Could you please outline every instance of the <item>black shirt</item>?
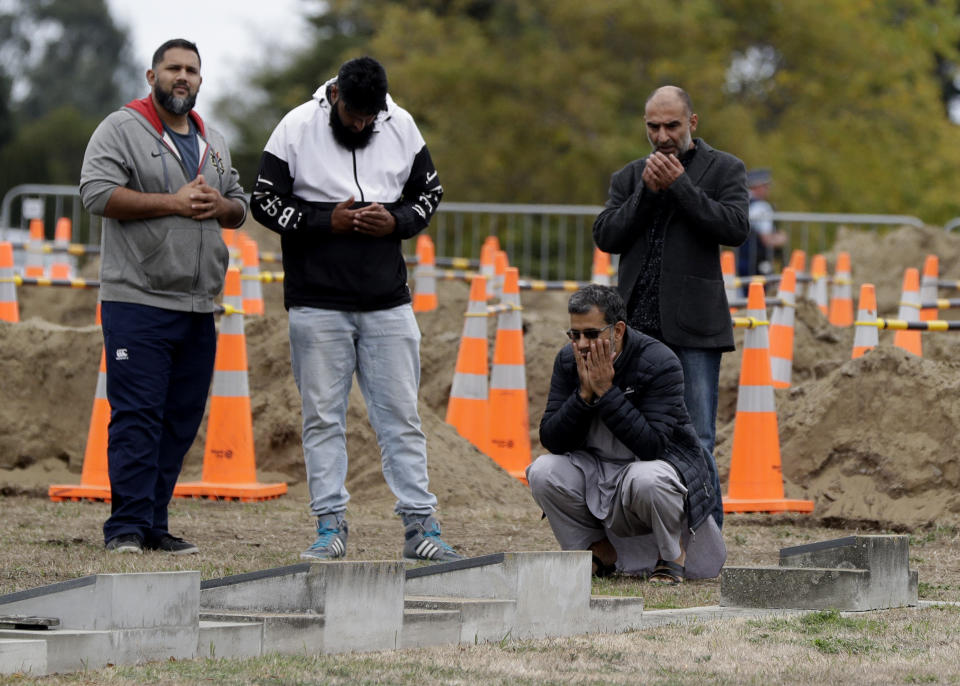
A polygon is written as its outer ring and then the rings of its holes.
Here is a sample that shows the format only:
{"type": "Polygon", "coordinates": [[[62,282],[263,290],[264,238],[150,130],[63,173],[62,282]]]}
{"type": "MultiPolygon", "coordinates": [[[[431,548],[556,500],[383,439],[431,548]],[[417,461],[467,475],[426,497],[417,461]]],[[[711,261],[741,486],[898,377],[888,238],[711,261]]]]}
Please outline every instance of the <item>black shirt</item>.
{"type": "MultiPolygon", "coordinates": [[[[674,209],[672,201],[666,192],[654,193],[654,217],[648,230],[646,256],[627,305],[628,313],[628,323],[634,328],[658,340],[662,340],[660,311],[659,309],[663,248],[666,226],[674,209]]],[[[695,155],[697,147],[693,146],[678,157],[686,170],[695,155]]],[[[643,192],[652,192],[644,188],[643,192]]]]}

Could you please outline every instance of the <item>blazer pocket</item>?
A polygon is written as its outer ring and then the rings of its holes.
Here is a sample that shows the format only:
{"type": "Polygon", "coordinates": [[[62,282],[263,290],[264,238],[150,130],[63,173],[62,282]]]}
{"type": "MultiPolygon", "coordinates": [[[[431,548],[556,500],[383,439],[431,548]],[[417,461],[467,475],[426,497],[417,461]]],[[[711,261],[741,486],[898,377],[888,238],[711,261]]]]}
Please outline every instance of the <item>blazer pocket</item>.
{"type": "Polygon", "coordinates": [[[689,333],[710,336],[720,334],[730,326],[730,318],[723,281],[718,280],[704,279],[688,275],[682,277],[676,320],[678,326],[689,333]]]}

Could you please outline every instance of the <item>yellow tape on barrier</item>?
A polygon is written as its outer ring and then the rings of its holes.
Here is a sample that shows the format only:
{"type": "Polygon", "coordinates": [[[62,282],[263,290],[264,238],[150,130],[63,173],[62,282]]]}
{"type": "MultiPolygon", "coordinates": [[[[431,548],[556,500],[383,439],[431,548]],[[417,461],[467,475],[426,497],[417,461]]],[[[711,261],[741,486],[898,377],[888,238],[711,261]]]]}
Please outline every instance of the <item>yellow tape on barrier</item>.
{"type": "Polygon", "coordinates": [[[960,321],[940,320],[916,321],[910,321],[894,319],[886,319],[880,318],[875,321],[862,321],[858,320],[854,322],[854,326],[870,326],[882,329],[895,330],[943,331],[960,330],[960,321]]]}
{"type": "Polygon", "coordinates": [[[755,328],[761,326],[768,326],[770,321],[757,319],[753,317],[733,317],[732,321],[734,328],[755,328]]]}

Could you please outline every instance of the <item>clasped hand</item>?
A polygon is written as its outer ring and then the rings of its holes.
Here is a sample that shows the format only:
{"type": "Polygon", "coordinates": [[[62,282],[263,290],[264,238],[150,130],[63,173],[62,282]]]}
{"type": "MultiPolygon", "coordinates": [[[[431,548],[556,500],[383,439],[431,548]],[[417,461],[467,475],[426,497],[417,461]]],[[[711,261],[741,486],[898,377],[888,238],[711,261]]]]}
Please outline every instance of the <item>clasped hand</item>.
{"type": "Polygon", "coordinates": [[[220,218],[227,214],[231,208],[230,201],[223,197],[219,191],[207,184],[202,174],[198,174],[194,179],[180,188],[175,195],[179,203],[181,215],[198,220],[220,218]]]}
{"type": "Polygon", "coordinates": [[[386,236],[393,232],[396,226],[396,218],[382,204],[376,203],[357,209],[350,209],[354,203],[354,197],[350,196],[347,200],[336,205],[332,213],[331,224],[334,233],[349,233],[356,232],[371,236],[378,237],[386,236]]]}
{"type": "Polygon", "coordinates": [[[675,155],[666,155],[658,151],[648,156],[642,173],[642,179],[646,187],[655,192],[659,192],[669,187],[677,178],[684,173],[684,167],[675,155]]]}
{"type": "Polygon", "coordinates": [[[608,338],[598,338],[589,341],[589,347],[584,354],[580,349],[577,341],[571,342],[577,367],[580,383],[580,394],[583,400],[589,403],[605,394],[613,386],[614,370],[613,362],[614,352],[611,342],[608,338]]]}

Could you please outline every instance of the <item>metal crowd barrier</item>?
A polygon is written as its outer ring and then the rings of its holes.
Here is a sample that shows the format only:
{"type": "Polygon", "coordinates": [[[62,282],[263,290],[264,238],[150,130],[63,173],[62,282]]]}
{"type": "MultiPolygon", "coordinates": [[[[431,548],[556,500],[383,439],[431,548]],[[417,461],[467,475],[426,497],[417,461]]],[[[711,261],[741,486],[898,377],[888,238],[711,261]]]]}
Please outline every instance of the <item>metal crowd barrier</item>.
{"type": "MultiPolygon", "coordinates": [[[[589,281],[591,277],[593,250],[592,226],[595,218],[604,208],[599,205],[521,204],[442,202],[428,230],[436,245],[437,266],[451,266],[463,269],[477,266],[484,238],[494,234],[521,274],[542,281],[589,281]]],[[[93,253],[99,245],[102,219],[87,212],[80,203],[78,186],[26,184],[9,189],[0,204],[0,239],[20,244],[26,241],[29,219],[39,215],[51,233],[60,216],[70,217],[73,224],[73,244],[89,246],[82,252],[93,253]]],[[[790,249],[803,249],[810,255],[831,250],[839,226],[846,226],[876,231],[887,226],[923,226],[922,220],[913,216],[899,215],[792,212],[773,212],[773,221],[790,235],[790,249]]],[[[261,261],[277,261],[278,255],[263,253],[261,261]]],[[[407,250],[414,251],[413,241],[408,241],[407,250]]],[[[617,265],[618,256],[613,255],[613,268],[617,265]]],[[[953,221],[945,229],[953,228],[953,221]]]]}
{"type": "MultiPolygon", "coordinates": [[[[565,281],[572,280],[589,281],[591,277],[593,247],[592,228],[595,218],[604,208],[598,205],[550,205],[442,202],[428,231],[435,242],[437,255],[454,255],[473,260],[478,259],[483,241],[487,235],[496,235],[520,273],[544,280],[565,281]]],[[[839,227],[844,226],[877,232],[883,227],[913,226],[921,227],[925,224],[917,217],[905,215],[797,212],[774,212],[772,217],[777,226],[790,235],[790,249],[802,249],[809,255],[828,251],[832,248],[839,227]]],[[[614,268],[618,256],[614,255],[614,268]]]]}
{"type": "MultiPolygon", "coordinates": [[[[47,240],[53,240],[57,220],[63,217],[70,218],[72,230],[71,245],[66,250],[70,255],[84,259],[88,255],[98,253],[103,219],[84,210],[80,199],[78,186],[41,184],[20,184],[7,191],[0,202],[0,240],[13,243],[14,263],[17,268],[22,268],[25,262],[25,246],[29,237],[29,223],[31,219],[42,219],[47,240]]],[[[56,250],[45,245],[43,250],[48,256],[56,250]]],[[[48,257],[44,262],[48,267],[50,262],[48,257]]]]}
{"type": "Polygon", "coordinates": [[[510,256],[511,266],[516,266],[521,274],[545,280],[590,280],[594,250],[591,226],[602,206],[441,202],[428,231],[434,241],[437,255],[454,256],[478,261],[484,239],[489,235],[497,236],[501,246],[510,256]]]}

